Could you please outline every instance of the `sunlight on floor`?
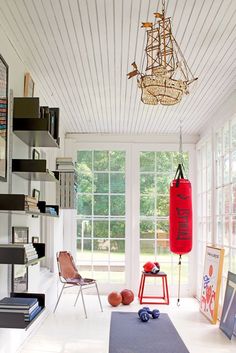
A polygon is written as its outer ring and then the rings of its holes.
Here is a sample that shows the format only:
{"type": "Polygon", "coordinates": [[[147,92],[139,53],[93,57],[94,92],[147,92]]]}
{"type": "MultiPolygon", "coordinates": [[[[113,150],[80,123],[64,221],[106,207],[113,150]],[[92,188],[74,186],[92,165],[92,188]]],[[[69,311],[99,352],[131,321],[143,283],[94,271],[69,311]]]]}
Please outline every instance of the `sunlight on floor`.
{"type": "MultiPolygon", "coordinates": [[[[89,319],[85,319],[81,301],[79,301],[75,309],[73,305],[75,296],[72,294],[64,294],[55,314],[51,312],[39,328],[29,337],[27,341],[17,353],[85,353],[89,352],[96,353],[107,353],[109,346],[109,338],[110,316],[112,311],[116,311],[137,312],[141,307],[136,299],[130,306],[121,306],[114,308],[109,305],[105,296],[102,297],[104,312],[100,311],[98,301],[96,296],[90,295],[85,296],[86,305],[89,319]]],[[[190,352],[191,353],[228,353],[235,353],[236,349],[236,337],[231,342],[219,329],[219,325],[212,325],[199,311],[199,304],[194,298],[182,298],[180,308],[176,304],[176,299],[172,299],[169,306],[163,305],[151,305],[150,308],[158,308],[162,312],[168,313],[172,321],[190,352]]]]}

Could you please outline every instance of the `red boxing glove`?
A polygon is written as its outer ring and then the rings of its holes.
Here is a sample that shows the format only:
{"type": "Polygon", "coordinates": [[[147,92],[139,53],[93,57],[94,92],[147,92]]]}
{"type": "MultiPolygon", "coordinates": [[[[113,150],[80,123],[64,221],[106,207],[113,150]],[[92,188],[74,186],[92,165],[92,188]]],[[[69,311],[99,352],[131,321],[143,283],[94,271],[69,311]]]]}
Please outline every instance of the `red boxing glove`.
{"type": "Polygon", "coordinates": [[[159,272],[160,270],[160,266],[158,262],[152,263],[154,262],[149,262],[145,263],[143,267],[145,272],[154,273],[154,274],[159,272]]]}

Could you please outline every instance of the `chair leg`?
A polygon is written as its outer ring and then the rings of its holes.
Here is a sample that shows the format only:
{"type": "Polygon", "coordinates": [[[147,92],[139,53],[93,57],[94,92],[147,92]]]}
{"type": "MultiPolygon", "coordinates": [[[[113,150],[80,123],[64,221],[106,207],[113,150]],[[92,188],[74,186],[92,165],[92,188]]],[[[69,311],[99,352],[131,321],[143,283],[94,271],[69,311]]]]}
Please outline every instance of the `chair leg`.
{"type": "Polygon", "coordinates": [[[95,284],[97,292],[98,297],[101,310],[103,313],[103,309],[100,296],[98,288],[96,281],[95,284]]]}
{"type": "Polygon", "coordinates": [[[81,294],[83,305],[85,316],[86,320],[87,318],[87,314],[84,300],[83,291],[82,286],[81,288],[81,294]]]}
{"type": "Polygon", "coordinates": [[[81,291],[81,287],[80,285],[78,293],[76,297],[76,299],[74,305],[75,307],[77,302],[77,301],[79,297],[81,291]]]}
{"type": "Polygon", "coordinates": [[[65,285],[64,283],[60,293],[57,301],[53,312],[54,314],[56,310],[60,299],[65,286],[65,285]]]}

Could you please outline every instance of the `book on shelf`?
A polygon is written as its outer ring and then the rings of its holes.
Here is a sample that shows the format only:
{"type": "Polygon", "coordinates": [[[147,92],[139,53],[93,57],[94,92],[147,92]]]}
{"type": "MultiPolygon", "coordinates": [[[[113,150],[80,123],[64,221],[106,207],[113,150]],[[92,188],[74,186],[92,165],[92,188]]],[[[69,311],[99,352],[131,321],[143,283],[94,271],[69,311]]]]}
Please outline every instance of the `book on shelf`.
{"type": "Polygon", "coordinates": [[[3,306],[5,307],[2,307],[0,305],[0,313],[3,312],[14,313],[12,312],[17,313],[22,313],[28,315],[30,314],[39,306],[38,301],[30,307],[28,308],[22,307],[24,308],[16,308],[15,306],[7,307],[3,306]]]}
{"type": "Polygon", "coordinates": [[[38,299],[36,298],[15,297],[4,297],[4,298],[0,300],[0,308],[12,308],[14,307],[16,309],[28,309],[32,307],[35,303],[38,303],[38,299]]]}
{"type": "Polygon", "coordinates": [[[18,248],[24,248],[25,250],[31,248],[32,244],[30,243],[7,243],[5,244],[0,244],[0,247],[18,248]]]}
{"type": "Polygon", "coordinates": [[[30,314],[25,314],[25,321],[32,321],[42,309],[42,308],[43,307],[39,306],[33,310],[30,314]]]}

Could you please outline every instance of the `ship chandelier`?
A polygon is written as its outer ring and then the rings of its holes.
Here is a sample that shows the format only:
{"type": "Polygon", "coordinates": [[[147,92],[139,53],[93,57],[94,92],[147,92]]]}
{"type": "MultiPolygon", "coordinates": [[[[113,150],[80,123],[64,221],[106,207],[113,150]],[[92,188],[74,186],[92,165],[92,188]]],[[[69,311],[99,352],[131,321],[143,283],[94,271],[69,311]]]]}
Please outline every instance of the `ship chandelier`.
{"type": "Polygon", "coordinates": [[[189,85],[197,79],[193,75],[172,33],[170,17],[166,18],[165,13],[165,1],[163,0],[162,3],[162,13],[154,13],[155,18],[155,22],[143,22],[141,27],[146,29],[147,38],[147,42],[145,50],[145,54],[147,63],[145,73],[140,72],[135,62],[132,62],[133,70],[127,74],[128,78],[137,77],[137,82],[138,86],[141,90],[141,101],[146,104],[153,105],[159,104],[164,105],[173,105],[180,102],[183,96],[189,94],[189,85]]]}

